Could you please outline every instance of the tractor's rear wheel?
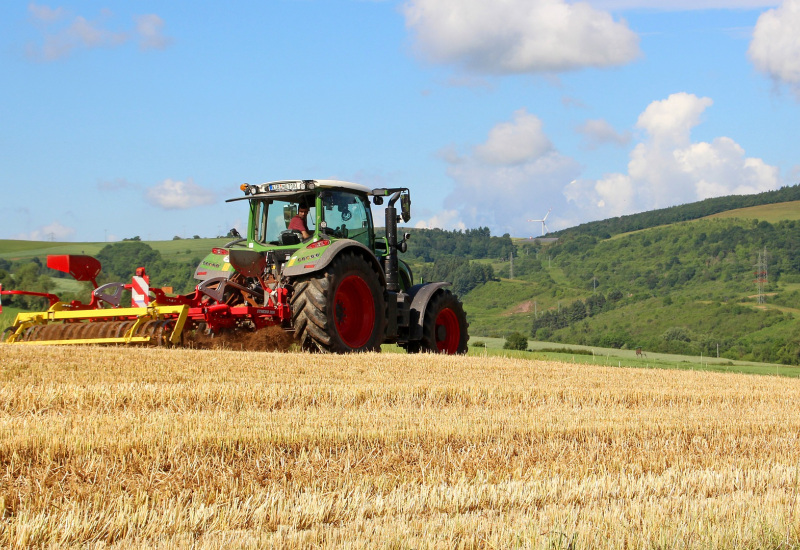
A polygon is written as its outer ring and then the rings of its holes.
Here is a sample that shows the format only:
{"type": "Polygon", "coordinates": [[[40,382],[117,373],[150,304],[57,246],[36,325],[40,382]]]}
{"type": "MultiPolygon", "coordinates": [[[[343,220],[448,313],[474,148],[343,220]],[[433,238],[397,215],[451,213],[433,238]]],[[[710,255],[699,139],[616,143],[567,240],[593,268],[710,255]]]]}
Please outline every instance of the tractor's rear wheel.
{"type": "Polygon", "coordinates": [[[467,352],[468,330],[468,323],[461,302],[448,290],[442,290],[434,295],[428,303],[425,309],[422,331],[423,333],[422,340],[418,342],[409,342],[406,348],[409,353],[427,352],[447,354],[463,354],[467,352]]]}
{"type": "Polygon", "coordinates": [[[384,338],[386,319],[384,297],[378,274],[364,258],[353,252],[342,252],[324,271],[296,280],[291,301],[293,324],[296,338],[303,348],[339,353],[371,351],[379,351],[384,338]]]}

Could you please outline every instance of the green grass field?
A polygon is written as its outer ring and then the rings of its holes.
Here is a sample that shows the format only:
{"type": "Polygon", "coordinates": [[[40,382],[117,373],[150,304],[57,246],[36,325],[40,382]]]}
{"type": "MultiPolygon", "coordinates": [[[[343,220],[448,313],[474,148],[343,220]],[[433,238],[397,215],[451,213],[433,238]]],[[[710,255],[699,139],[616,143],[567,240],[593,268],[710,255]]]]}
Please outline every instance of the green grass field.
{"type": "MultiPolygon", "coordinates": [[[[38,241],[0,240],[0,258],[11,260],[27,259],[35,257],[43,258],[50,254],[77,254],[96,255],[102,248],[111,243],[100,242],[94,243],[54,242],[38,241]]],[[[226,238],[224,239],[187,239],[164,241],[143,241],[155,250],[175,261],[188,261],[198,256],[205,256],[212,248],[221,246],[231,240],[226,238]]]]}
{"type": "Polygon", "coordinates": [[[709,216],[707,218],[731,218],[756,219],[773,223],[785,220],[800,220],[800,201],[764,205],[727,211],[709,216]]]}
{"type": "Polygon", "coordinates": [[[729,360],[724,358],[655,353],[644,351],[644,356],[638,357],[635,350],[626,350],[534,341],[529,339],[528,345],[529,351],[503,350],[505,340],[501,338],[474,337],[470,341],[469,355],[474,356],[501,357],[536,360],[561,361],[569,363],[605,366],[689,370],[796,377],[800,377],[800,367],[776,364],[729,360]],[[475,347],[476,343],[483,343],[486,347],[475,347]]]}
{"type": "Polygon", "coordinates": [[[4,306],[0,315],[0,331],[2,331],[13,324],[17,313],[22,312],[23,310],[16,308],[4,306]]]}

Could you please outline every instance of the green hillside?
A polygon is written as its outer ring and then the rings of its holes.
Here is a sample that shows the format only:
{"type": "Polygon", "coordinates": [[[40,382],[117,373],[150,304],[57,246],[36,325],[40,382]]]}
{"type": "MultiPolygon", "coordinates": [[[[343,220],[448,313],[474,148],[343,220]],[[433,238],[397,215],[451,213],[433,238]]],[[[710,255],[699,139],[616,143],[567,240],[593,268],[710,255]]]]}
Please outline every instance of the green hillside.
{"type": "Polygon", "coordinates": [[[513,329],[538,340],[674,353],[703,354],[730,358],[800,364],[800,326],[795,319],[800,313],[800,227],[795,203],[764,206],[736,212],[735,218],[722,216],[649,228],[604,239],[588,234],[569,233],[553,245],[518,244],[514,267],[515,281],[503,279],[509,275],[508,262],[496,271],[500,278],[463,296],[473,336],[503,336],[513,329]],[[763,305],[757,301],[756,264],[766,249],[767,271],[763,305]],[[768,215],[773,223],[755,218],[768,215]]]}
{"type": "Polygon", "coordinates": [[[800,220],[800,201],[791,201],[791,202],[763,205],[730,210],[708,216],[708,218],[730,218],[753,219],[762,220],[771,223],[775,223],[784,220],[800,220]]]}
{"type": "Polygon", "coordinates": [[[711,198],[697,202],[591,222],[553,233],[552,235],[562,238],[583,235],[590,235],[602,238],[643,229],[687,221],[695,220],[725,212],[757,206],[770,205],[800,201],[800,184],[771,191],[750,195],[735,195],[711,198]]]}

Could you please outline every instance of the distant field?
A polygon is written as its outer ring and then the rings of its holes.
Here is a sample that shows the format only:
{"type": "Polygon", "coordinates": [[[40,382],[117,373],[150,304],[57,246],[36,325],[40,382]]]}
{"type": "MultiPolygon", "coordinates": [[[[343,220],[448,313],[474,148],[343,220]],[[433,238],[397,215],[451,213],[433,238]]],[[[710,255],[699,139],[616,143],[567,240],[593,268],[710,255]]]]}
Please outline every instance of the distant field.
{"type": "Polygon", "coordinates": [[[800,445],[800,380],[702,372],[612,368],[507,358],[380,354],[350,356],[111,348],[62,349],[3,346],[0,373],[0,547],[222,548],[713,548],[793,548],[800,545],[797,450],[800,445]]]}
{"type": "Polygon", "coordinates": [[[776,375],[796,378],[800,377],[800,367],[787,365],[731,360],[724,358],[656,353],[644,350],[642,357],[637,355],[635,350],[616,349],[528,340],[528,351],[503,350],[505,339],[475,336],[470,339],[469,355],[478,356],[499,357],[537,360],[560,361],[586,365],[689,370],[700,370],[714,372],[768,375],[776,375]],[[486,344],[486,348],[476,347],[479,342],[486,344]]]}
{"type": "Polygon", "coordinates": [[[21,309],[5,306],[3,306],[3,310],[0,314],[0,331],[2,331],[13,324],[17,313],[21,312],[21,309]]]}
{"type": "MultiPolygon", "coordinates": [[[[102,248],[111,243],[85,243],[34,241],[0,240],[0,258],[11,260],[23,259],[37,257],[44,257],[49,254],[79,254],[96,255],[102,248]]],[[[171,260],[187,260],[198,255],[205,256],[213,247],[217,247],[231,240],[227,239],[184,239],[172,241],[143,241],[163,255],[169,255],[171,260]]]]}
{"type": "Polygon", "coordinates": [[[733,218],[756,219],[769,222],[774,223],[784,220],[800,220],[800,201],[764,205],[746,208],[731,210],[709,216],[706,218],[733,218]]]}

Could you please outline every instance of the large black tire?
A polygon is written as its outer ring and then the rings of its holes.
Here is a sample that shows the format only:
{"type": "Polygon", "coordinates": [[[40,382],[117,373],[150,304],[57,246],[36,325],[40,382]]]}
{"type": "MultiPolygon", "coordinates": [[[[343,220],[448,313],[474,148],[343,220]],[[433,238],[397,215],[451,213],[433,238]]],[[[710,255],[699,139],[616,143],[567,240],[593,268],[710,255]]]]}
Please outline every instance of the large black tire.
{"type": "Polygon", "coordinates": [[[468,329],[468,324],[462,304],[455,295],[446,289],[438,292],[431,298],[425,309],[422,330],[422,340],[417,342],[410,342],[405,346],[409,353],[429,352],[453,355],[467,353],[468,329]]]}
{"type": "Polygon", "coordinates": [[[315,349],[336,353],[379,351],[385,335],[386,320],[384,295],[378,274],[366,260],[355,252],[344,251],[330,263],[325,270],[295,280],[291,301],[293,325],[296,338],[304,349],[315,349]]]}

